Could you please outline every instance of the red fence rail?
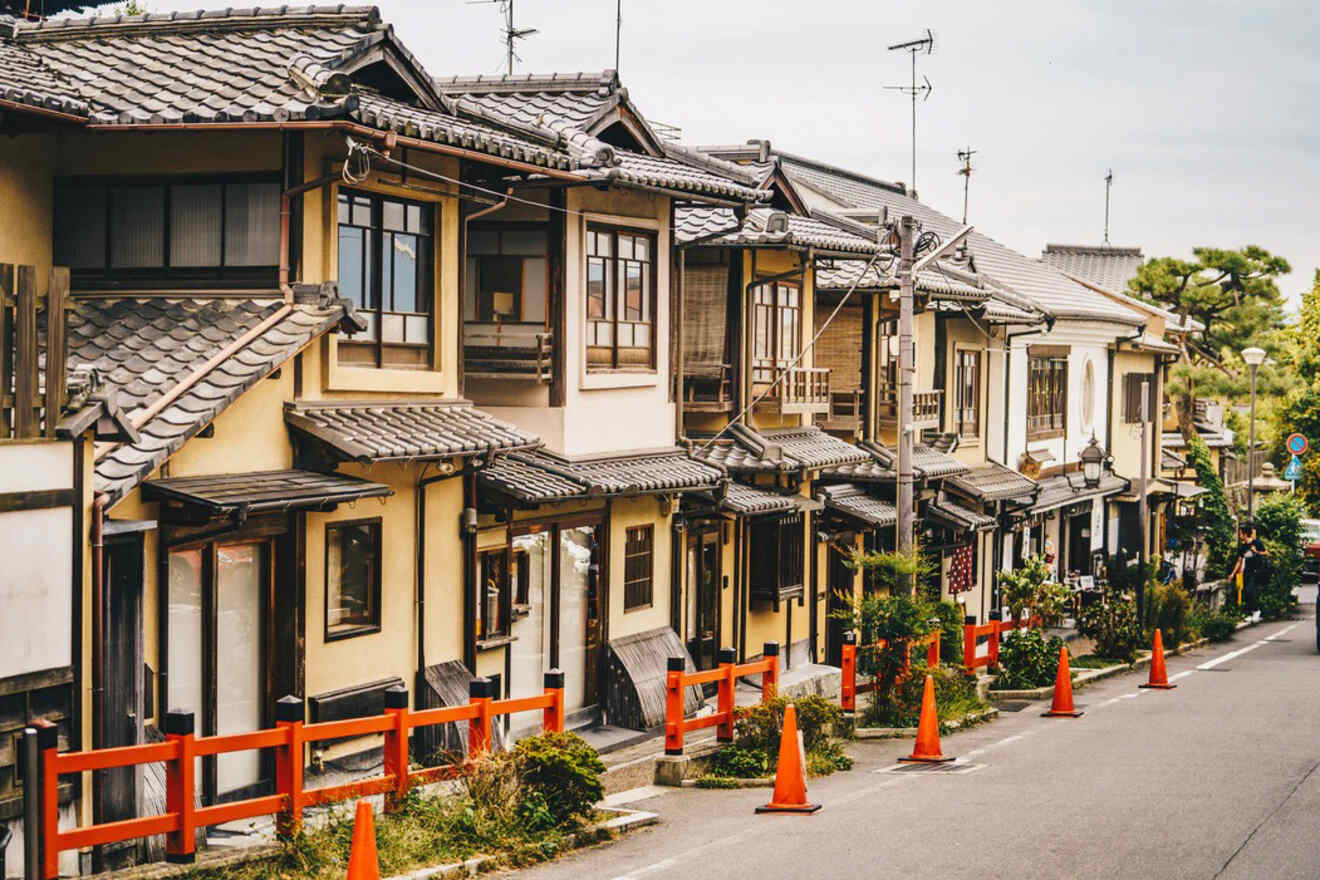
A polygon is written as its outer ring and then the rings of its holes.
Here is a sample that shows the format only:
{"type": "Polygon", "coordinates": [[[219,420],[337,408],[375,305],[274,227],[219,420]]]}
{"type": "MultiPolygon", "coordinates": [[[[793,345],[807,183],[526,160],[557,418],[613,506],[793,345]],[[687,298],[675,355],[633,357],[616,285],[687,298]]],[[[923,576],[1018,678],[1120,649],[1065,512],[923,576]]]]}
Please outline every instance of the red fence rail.
{"type": "Polygon", "coordinates": [[[719,650],[718,668],[692,673],[686,673],[686,657],[672,657],[668,659],[666,693],[665,753],[669,755],[683,755],[684,733],[713,726],[717,727],[717,741],[730,742],[734,739],[735,700],[734,689],[737,677],[759,673],[762,677],[762,704],[774,698],[778,690],[778,676],[779,646],[778,642],[766,642],[763,647],[763,659],[743,664],[736,664],[734,649],[726,648],[719,650]],[[710,682],[718,682],[717,709],[714,714],[690,719],[684,719],[684,688],[710,682]]]}
{"type": "MultiPolygon", "coordinates": [[[[884,651],[890,646],[887,640],[881,638],[871,645],[859,646],[856,642],[856,633],[849,631],[844,634],[841,658],[841,707],[843,711],[852,712],[856,710],[857,680],[857,656],[859,652],[884,651]]],[[[910,670],[910,649],[925,645],[927,649],[927,666],[933,668],[940,666],[940,642],[942,631],[935,630],[925,636],[912,642],[909,647],[909,654],[899,675],[899,682],[906,678],[910,670]]],[[[877,687],[877,683],[873,681],[872,688],[877,687]]]]}
{"type": "Polygon", "coordinates": [[[1038,615],[1014,620],[993,620],[981,625],[976,625],[973,618],[968,618],[968,622],[964,624],[964,665],[970,669],[996,666],[998,662],[1001,634],[1022,628],[1034,628],[1042,626],[1042,621],[1038,615]],[[983,637],[989,637],[986,656],[978,656],[978,640],[983,637]]]}
{"type": "Polygon", "coordinates": [[[410,787],[456,776],[462,765],[447,764],[410,770],[408,736],[413,729],[439,724],[468,722],[468,761],[490,750],[492,718],[527,711],[541,711],[543,732],[562,732],[564,723],[563,672],[545,673],[544,694],[505,701],[492,699],[490,679],[473,679],[467,705],[414,711],[408,708],[408,690],[401,685],[386,691],[384,714],[305,725],[303,698],[287,696],[276,703],[276,728],[247,733],[195,738],[193,713],[167,713],[164,726],[166,742],[64,753],[51,743],[42,750],[43,875],[48,880],[58,877],[58,858],[61,851],[162,834],[166,835],[167,861],[185,863],[194,861],[196,828],[275,813],[280,834],[293,834],[301,827],[304,808],[384,793],[387,812],[399,809],[410,787]],[[58,783],[60,775],[158,762],[166,763],[166,813],[60,831],[58,827],[58,783]],[[212,806],[195,807],[195,757],[266,748],[276,748],[276,793],[212,806]],[[384,734],[384,775],[339,785],[310,789],[303,787],[304,746],[318,741],[384,734]]]}

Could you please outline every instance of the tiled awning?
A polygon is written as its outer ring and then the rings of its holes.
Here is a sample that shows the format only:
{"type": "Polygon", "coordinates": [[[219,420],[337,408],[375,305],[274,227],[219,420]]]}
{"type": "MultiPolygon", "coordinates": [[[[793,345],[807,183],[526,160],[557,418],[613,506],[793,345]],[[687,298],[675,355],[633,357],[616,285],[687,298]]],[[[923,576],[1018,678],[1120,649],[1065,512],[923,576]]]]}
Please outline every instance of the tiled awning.
{"type": "Polygon", "coordinates": [[[947,484],[968,495],[981,501],[1011,500],[1021,502],[1033,501],[1037,483],[1024,475],[996,463],[991,462],[981,467],[973,469],[966,473],[952,476],[947,484]]]}
{"type": "Polygon", "coordinates": [[[753,515],[784,512],[796,509],[795,497],[731,482],[728,486],[727,494],[721,503],[720,508],[739,515],[753,515]]]}
{"type": "Polygon", "coordinates": [[[389,486],[344,475],[292,469],[286,470],[170,478],[145,481],[141,490],[145,501],[174,502],[206,512],[209,516],[247,515],[265,512],[307,509],[330,510],[340,503],[395,494],[389,486]]]}
{"type": "MultiPolygon", "coordinates": [[[[826,469],[822,473],[823,477],[857,482],[892,483],[897,480],[897,451],[885,445],[871,441],[862,441],[856,446],[870,456],[868,461],[846,464],[826,469]]],[[[969,472],[971,468],[948,453],[928,444],[916,443],[913,447],[913,470],[915,479],[942,479],[969,472]]]]}
{"type": "Polygon", "coordinates": [[[1096,487],[1087,487],[1081,474],[1068,474],[1051,477],[1040,481],[1036,500],[1029,510],[1034,514],[1056,509],[1072,503],[1121,493],[1128,489],[1129,481],[1110,473],[1104,473],[1096,487]]]}
{"type": "Polygon", "coordinates": [[[872,494],[857,485],[844,483],[822,487],[821,497],[827,509],[860,521],[871,527],[878,528],[892,526],[897,523],[897,510],[893,503],[872,494]]]}
{"type": "Polygon", "coordinates": [[[995,517],[978,512],[947,498],[938,498],[927,506],[927,517],[959,529],[977,531],[994,529],[997,524],[995,517]]]}
{"type": "Polygon", "coordinates": [[[870,453],[835,437],[814,426],[762,430],[758,431],[737,423],[728,427],[726,435],[709,444],[699,441],[693,456],[710,463],[721,466],[730,471],[754,473],[788,472],[802,470],[817,470],[839,465],[863,463],[871,458],[870,453]]]}
{"type": "Polygon", "coordinates": [[[672,494],[687,491],[718,490],[725,480],[724,471],[693,459],[681,449],[653,453],[571,460],[545,452],[517,452],[498,458],[494,463],[478,472],[478,484],[483,490],[492,491],[522,504],[535,504],[556,501],[610,496],[672,494]]]}
{"type": "Polygon", "coordinates": [[[465,401],[397,400],[341,403],[324,401],[285,403],[285,421],[294,432],[325,447],[337,458],[362,462],[431,460],[530,449],[540,445],[539,438],[476,409],[465,401]]]}

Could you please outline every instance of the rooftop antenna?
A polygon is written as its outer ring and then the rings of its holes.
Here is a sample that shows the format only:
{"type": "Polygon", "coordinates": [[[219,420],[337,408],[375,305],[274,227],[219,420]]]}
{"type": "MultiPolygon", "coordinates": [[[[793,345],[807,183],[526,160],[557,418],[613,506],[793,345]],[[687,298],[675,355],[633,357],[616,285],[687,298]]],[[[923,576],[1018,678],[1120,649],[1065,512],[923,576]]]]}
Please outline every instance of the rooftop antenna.
{"type": "Polygon", "coordinates": [[[620,61],[621,25],[621,6],[622,0],[616,0],[616,43],[615,64],[614,66],[617,77],[619,71],[620,61]]]}
{"type": "Polygon", "coordinates": [[[921,85],[917,84],[916,59],[919,54],[929,54],[933,53],[934,39],[932,31],[928,28],[924,37],[919,39],[892,45],[887,48],[892,51],[899,50],[908,51],[911,57],[911,83],[906,86],[885,86],[886,89],[895,90],[909,94],[911,98],[912,142],[912,178],[911,191],[915,196],[916,188],[916,151],[917,129],[916,125],[917,107],[917,97],[921,94],[923,102],[928,99],[933,88],[928,78],[923,75],[921,85]]]}
{"type": "Polygon", "coordinates": [[[504,42],[506,43],[507,65],[507,74],[512,76],[514,69],[514,64],[517,59],[515,48],[516,41],[540,32],[535,28],[517,28],[514,24],[514,0],[468,0],[470,5],[497,3],[505,19],[505,24],[502,30],[504,42]]]}
{"type": "Polygon", "coordinates": [[[971,161],[972,156],[979,152],[969,146],[965,149],[957,152],[957,158],[962,162],[962,166],[957,173],[964,177],[964,200],[963,223],[966,226],[968,215],[968,198],[970,178],[973,168],[971,161]]]}
{"type": "Polygon", "coordinates": [[[1109,231],[1110,209],[1110,193],[1112,185],[1113,177],[1112,169],[1109,169],[1104,179],[1106,184],[1105,203],[1104,243],[1107,245],[1110,243],[1109,231]]]}

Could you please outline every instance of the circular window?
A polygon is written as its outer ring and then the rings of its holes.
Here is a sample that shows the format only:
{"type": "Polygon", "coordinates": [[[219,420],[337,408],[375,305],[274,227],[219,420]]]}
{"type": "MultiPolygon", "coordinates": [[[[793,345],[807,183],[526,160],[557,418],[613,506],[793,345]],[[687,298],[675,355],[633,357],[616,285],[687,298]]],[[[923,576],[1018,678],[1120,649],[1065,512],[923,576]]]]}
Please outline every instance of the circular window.
{"type": "Polygon", "coordinates": [[[1095,400],[1095,380],[1093,362],[1088,359],[1085,365],[1083,377],[1081,421],[1083,430],[1088,432],[1093,429],[1093,420],[1095,400]]]}

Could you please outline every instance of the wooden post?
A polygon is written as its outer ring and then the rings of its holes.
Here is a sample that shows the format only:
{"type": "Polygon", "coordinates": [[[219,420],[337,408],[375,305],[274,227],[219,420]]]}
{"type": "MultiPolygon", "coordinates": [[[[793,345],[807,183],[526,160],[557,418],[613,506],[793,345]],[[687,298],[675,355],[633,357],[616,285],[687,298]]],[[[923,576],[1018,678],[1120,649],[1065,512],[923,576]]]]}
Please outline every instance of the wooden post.
{"type": "Polygon", "coordinates": [[[718,656],[718,664],[722,673],[718,683],[717,712],[721,720],[717,727],[717,742],[732,742],[734,738],[734,692],[735,682],[734,667],[737,653],[731,648],[720,648],[718,656]]]}
{"type": "Polygon", "coordinates": [[[16,437],[27,438],[38,436],[39,430],[36,415],[37,400],[38,354],[36,316],[36,275],[34,266],[19,266],[16,273],[17,285],[14,336],[15,357],[13,366],[14,374],[14,429],[16,437]]]}
{"type": "Polygon", "coordinates": [[[565,712],[563,690],[564,692],[564,673],[556,668],[544,674],[544,688],[547,695],[551,697],[553,703],[544,710],[543,721],[543,733],[562,733],[564,729],[565,712]]]}
{"type": "Polygon", "coordinates": [[[776,698],[778,693],[779,669],[779,660],[780,646],[778,642],[765,642],[763,646],[763,656],[767,664],[762,676],[762,704],[766,703],[776,698]]]}
{"type": "Polygon", "coordinates": [[[59,826],[58,786],[59,779],[58,766],[58,729],[53,725],[38,727],[38,744],[42,758],[42,770],[41,781],[43,802],[42,807],[43,871],[46,880],[56,880],[59,875],[59,848],[58,844],[59,826]]]}
{"type": "Polygon", "coordinates": [[[6,439],[10,436],[12,428],[12,419],[10,409],[12,405],[11,383],[12,369],[12,347],[11,343],[12,325],[10,318],[15,282],[15,268],[13,264],[0,263],[0,439],[6,439]]]}
{"type": "Polygon", "coordinates": [[[490,708],[491,700],[491,681],[484,677],[476,677],[469,682],[469,702],[477,706],[477,717],[469,720],[468,755],[469,759],[475,758],[490,751],[491,724],[490,708]]]}
{"type": "Polygon", "coordinates": [[[65,267],[54,267],[51,273],[46,309],[46,383],[44,409],[45,437],[53,438],[65,399],[67,386],[65,341],[66,333],[66,304],[69,288],[69,269],[65,267]]]}
{"type": "Polygon", "coordinates": [[[932,669],[940,666],[940,644],[942,633],[939,629],[931,633],[931,639],[927,653],[927,666],[932,669]]]}
{"type": "Polygon", "coordinates": [[[964,636],[964,654],[963,665],[969,668],[976,668],[976,643],[975,624],[976,618],[973,616],[965,616],[963,632],[964,636]]]}
{"type": "Polygon", "coordinates": [[[856,634],[850,630],[843,634],[843,642],[841,652],[841,709],[846,712],[854,712],[856,707],[856,634]]]}
{"type": "Polygon", "coordinates": [[[685,668],[685,659],[681,657],[668,657],[667,662],[666,691],[665,747],[666,755],[683,755],[684,734],[683,725],[684,707],[682,679],[685,668]]]}
{"type": "Polygon", "coordinates": [[[402,807],[409,788],[408,709],[408,689],[400,684],[387,689],[384,694],[384,706],[386,714],[391,716],[395,726],[384,734],[384,774],[393,777],[393,787],[385,796],[385,812],[390,813],[399,811],[402,807]]]}
{"type": "Polygon", "coordinates": [[[166,836],[166,861],[177,864],[189,864],[195,861],[195,783],[194,714],[190,712],[167,712],[164,723],[164,730],[167,740],[178,743],[178,754],[175,760],[166,764],[166,811],[179,815],[178,828],[166,836]]]}
{"type": "Polygon", "coordinates": [[[302,828],[303,789],[302,785],[304,764],[302,729],[305,717],[304,701],[300,697],[287,695],[277,701],[275,715],[277,727],[287,730],[288,740],[276,752],[276,771],[277,791],[286,798],[283,812],[277,816],[276,827],[278,835],[287,838],[296,835],[302,828]]]}

